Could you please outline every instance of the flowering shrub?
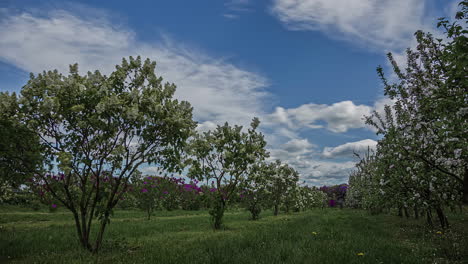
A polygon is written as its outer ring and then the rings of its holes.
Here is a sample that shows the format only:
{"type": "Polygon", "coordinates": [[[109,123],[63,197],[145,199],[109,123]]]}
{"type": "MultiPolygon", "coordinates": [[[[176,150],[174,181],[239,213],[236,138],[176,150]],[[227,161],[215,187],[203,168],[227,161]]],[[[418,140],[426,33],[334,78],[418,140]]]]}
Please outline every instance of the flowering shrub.
{"type": "Polygon", "coordinates": [[[326,186],[322,186],[319,190],[325,193],[328,197],[329,201],[328,200],[328,205],[331,207],[335,207],[335,205],[340,205],[338,206],[343,207],[346,198],[347,192],[349,186],[346,184],[339,184],[341,185],[326,186]]]}
{"type": "Polygon", "coordinates": [[[170,211],[175,209],[196,210],[200,208],[201,202],[201,197],[203,194],[203,190],[197,185],[198,181],[194,181],[187,184],[183,178],[169,177],[148,176],[141,178],[136,178],[132,180],[133,195],[136,198],[137,206],[146,212],[149,220],[154,210],[163,208],[170,211]]]}
{"type": "Polygon", "coordinates": [[[301,186],[300,185],[297,189],[294,208],[295,211],[302,211],[313,208],[323,207],[323,206],[327,199],[327,194],[315,187],[301,186]]]}

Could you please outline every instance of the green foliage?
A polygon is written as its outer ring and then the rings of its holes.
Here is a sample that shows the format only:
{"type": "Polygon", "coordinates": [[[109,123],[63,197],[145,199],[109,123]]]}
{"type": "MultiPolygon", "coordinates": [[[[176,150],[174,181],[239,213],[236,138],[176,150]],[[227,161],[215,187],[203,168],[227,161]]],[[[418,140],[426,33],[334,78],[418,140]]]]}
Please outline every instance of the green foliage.
{"type": "Polygon", "coordinates": [[[33,176],[35,172],[42,170],[43,157],[41,153],[42,149],[39,143],[39,138],[34,131],[29,129],[22,123],[18,121],[19,112],[16,94],[0,93],[0,180],[0,184],[9,184],[13,187],[17,187],[21,184],[25,183],[27,179],[33,176]]]}

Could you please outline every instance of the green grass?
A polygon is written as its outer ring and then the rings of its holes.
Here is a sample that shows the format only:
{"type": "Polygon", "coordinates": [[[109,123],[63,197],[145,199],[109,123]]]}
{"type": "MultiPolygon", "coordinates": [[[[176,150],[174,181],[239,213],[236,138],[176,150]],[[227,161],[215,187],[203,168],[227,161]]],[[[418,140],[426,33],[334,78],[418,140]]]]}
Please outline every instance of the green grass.
{"type": "Polygon", "coordinates": [[[210,226],[208,213],[204,211],[189,212],[185,211],[159,212],[149,222],[142,211],[117,211],[106,232],[104,245],[99,255],[95,256],[80,249],[77,242],[74,225],[70,214],[60,210],[56,213],[34,212],[19,208],[11,208],[1,207],[0,212],[0,263],[257,263],[415,263],[468,263],[468,213],[451,216],[452,230],[441,234],[436,234],[437,229],[428,229],[423,223],[413,219],[408,220],[388,215],[371,216],[364,211],[345,209],[321,209],[273,217],[270,212],[264,212],[261,221],[248,221],[249,214],[244,211],[228,211],[225,215],[225,230],[213,231],[210,226]],[[361,251],[365,256],[356,256],[361,251]]]}

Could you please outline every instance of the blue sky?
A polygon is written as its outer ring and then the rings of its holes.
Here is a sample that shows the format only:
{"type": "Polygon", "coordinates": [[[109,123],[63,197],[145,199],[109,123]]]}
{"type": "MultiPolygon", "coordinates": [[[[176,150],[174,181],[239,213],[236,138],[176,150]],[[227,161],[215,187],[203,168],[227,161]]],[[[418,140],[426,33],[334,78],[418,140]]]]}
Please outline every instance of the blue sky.
{"type": "MultiPolygon", "coordinates": [[[[414,47],[413,33],[418,29],[441,34],[435,30],[436,17],[455,15],[457,1],[445,0],[276,0],[149,1],[59,1],[0,1],[0,91],[19,91],[31,72],[54,69],[66,72],[69,64],[78,62],[82,71],[99,69],[108,74],[123,56],[140,55],[156,61],[158,74],[179,87],[176,96],[192,103],[199,130],[207,130],[225,122],[247,125],[255,115],[260,118],[272,157],[281,159],[299,170],[303,180],[312,185],[331,184],[345,182],[355,162],[352,154],[374,146],[377,138],[372,130],[363,123],[362,116],[391,102],[383,98],[383,90],[374,69],[380,64],[390,73],[385,54],[392,51],[399,62],[404,62],[404,48],[414,47]]],[[[155,172],[152,166],[145,166],[142,170],[146,173],[155,172]]]]}

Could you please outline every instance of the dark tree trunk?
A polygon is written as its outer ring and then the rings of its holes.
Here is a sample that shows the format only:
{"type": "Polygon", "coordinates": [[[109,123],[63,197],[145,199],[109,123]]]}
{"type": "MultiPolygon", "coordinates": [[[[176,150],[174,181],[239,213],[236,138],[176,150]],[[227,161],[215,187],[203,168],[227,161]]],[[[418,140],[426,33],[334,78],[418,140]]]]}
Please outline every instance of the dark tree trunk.
{"type": "Polygon", "coordinates": [[[210,212],[212,219],[213,228],[216,230],[217,230],[221,229],[222,225],[222,221],[225,209],[226,204],[223,198],[221,196],[216,204],[215,202],[214,208],[210,211],[210,212]]]}
{"type": "Polygon", "coordinates": [[[402,207],[398,207],[398,215],[399,217],[403,217],[402,207]]]}
{"type": "Polygon", "coordinates": [[[419,214],[418,207],[416,206],[414,206],[414,214],[416,219],[419,219],[419,214]]]}
{"type": "Polygon", "coordinates": [[[427,209],[426,211],[427,219],[427,224],[432,227],[433,226],[432,217],[431,209],[427,209]]]}
{"type": "Polygon", "coordinates": [[[465,170],[463,182],[463,196],[462,200],[463,204],[468,205],[468,168],[465,168],[465,170]]]}
{"type": "Polygon", "coordinates": [[[408,218],[410,217],[407,207],[404,207],[404,209],[405,217],[408,218]]]}
{"type": "Polygon", "coordinates": [[[275,204],[274,209],[274,216],[277,216],[279,211],[279,207],[278,204],[275,204]]]}
{"type": "Polygon", "coordinates": [[[249,210],[251,214],[251,220],[256,220],[260,219],[261,207],[262,206],[259,206],[257,202],[255,202],[249,206],[249,210]]]}
{"type": "Polygon", "coordinates": [[[443,229],[448,228],[449,226],[448,220],[443,211],[441,207],[438,207],[436,210],[436,212],[438,216],[440,224],[443,229]]]}
{"type": "Polygon", "coordinates": [[[93,249],[93,253],[97,254],[99,250],[101,247],[102,242],[105,229],[109,219],[107,215],[103,218],[105,219],[102,219],[99,231],[96,239],[94,248],[93,249]]]}

